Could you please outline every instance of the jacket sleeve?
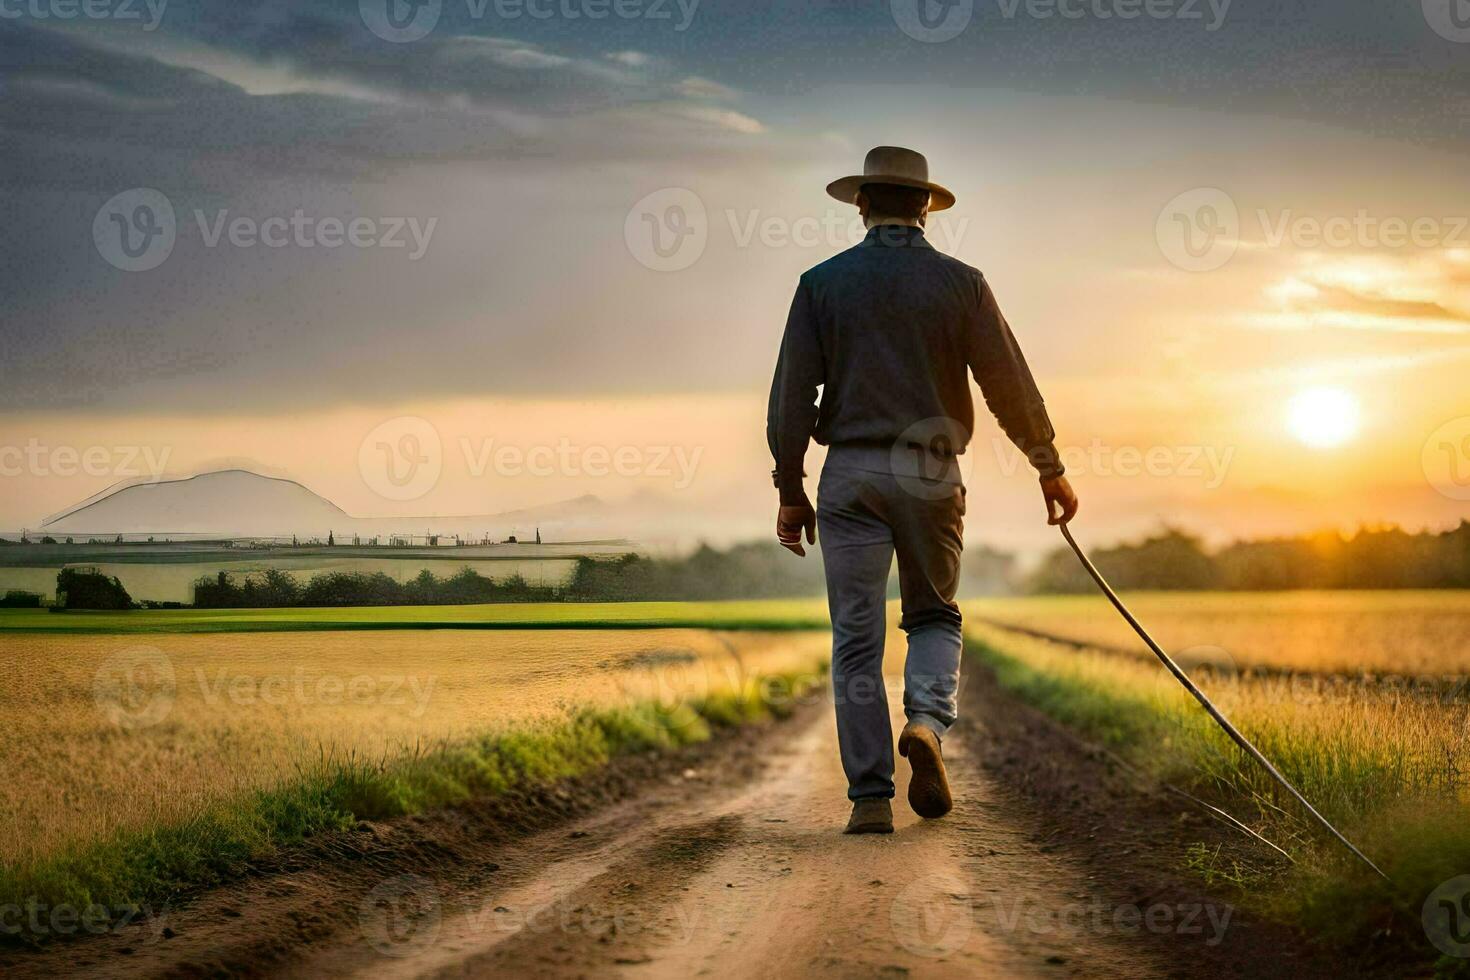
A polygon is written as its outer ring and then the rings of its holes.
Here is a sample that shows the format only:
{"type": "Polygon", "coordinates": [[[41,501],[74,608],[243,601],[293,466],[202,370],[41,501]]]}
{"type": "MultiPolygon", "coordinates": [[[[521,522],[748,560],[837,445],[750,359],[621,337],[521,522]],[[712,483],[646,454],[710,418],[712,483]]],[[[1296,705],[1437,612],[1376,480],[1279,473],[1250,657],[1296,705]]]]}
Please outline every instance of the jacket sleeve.
{"type": "Polygon", "coordinates": [[[804,278],[799,283],[792,302],[777,362],[768,404],[767,439],[775,465],[772,475],[783,505],[798,505],[808,501],[803,485],[805,454],[815,429],[818,413],[816,402],[818,387],[824,383],[825,367],[812,307],[810,287],[804,278]]]}
{"type": "Polygon", "coordinates": [[[970,368],[988,407],[1006,435],[1023,453],[1042,478],[1061,476],[1065,470],[1054,445],[1055,433],[1041,396],[1019,346],[984,277],[977,274],[978,301],[977,314],[969,329],[968,346],[970,368]]]}

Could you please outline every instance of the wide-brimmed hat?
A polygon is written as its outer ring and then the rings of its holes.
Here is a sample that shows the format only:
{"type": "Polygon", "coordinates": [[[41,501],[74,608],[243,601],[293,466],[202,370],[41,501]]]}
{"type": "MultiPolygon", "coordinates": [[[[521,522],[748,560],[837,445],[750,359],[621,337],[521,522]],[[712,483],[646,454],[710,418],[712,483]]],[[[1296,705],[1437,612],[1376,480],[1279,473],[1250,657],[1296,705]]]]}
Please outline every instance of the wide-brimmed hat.
{"type": "Polygon", "coordinates": [[[827,186],[828,194],[845,203],[856,203],[857,194],[863,185],[879,183],[926,189],[931,193],[929,211],[945,210],[955,203],[955,195],[945,187],[930,181],[928,163],[923,154],[907,148],[891,146],[878,146],[870,150],[866,155],[862,174],[840,178],[827,186]]]}

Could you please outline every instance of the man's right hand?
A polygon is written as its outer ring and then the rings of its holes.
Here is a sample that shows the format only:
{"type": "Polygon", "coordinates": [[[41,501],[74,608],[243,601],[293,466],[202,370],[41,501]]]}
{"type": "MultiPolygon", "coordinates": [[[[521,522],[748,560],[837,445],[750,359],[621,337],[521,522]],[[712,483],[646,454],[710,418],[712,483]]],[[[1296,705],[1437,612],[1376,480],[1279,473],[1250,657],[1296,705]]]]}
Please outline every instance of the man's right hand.
{"type": "Polygon", "coordinates": [[[1046,503],[1049,525],[1066,524],[1074,517],[1078,509],[1078,501],[1076,495],[1065,476],[1041,479],[1042,494],[1046,503]]]}
{"type": "Polygon", "coordinates": [[[800,505],[779,507],[776,530],[778,539],[781,545],[800,557],[806,555],[801,540],[804,530],[808,544],[814,544],[816,532],[816,514],[809,502],[800,505]]]}

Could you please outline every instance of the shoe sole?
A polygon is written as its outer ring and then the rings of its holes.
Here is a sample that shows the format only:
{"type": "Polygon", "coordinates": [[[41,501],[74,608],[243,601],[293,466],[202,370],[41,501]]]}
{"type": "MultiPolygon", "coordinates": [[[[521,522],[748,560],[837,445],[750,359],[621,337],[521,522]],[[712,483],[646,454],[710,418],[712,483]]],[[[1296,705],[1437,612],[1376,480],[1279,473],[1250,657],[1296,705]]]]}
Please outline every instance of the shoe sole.
{"type": "Polygon", "coordinates": [[[915,731],[906,731],[901,735],[898,746],[900,754],[909,760],[912,770],[912,774],[908,790],[908,801],[914,812],[921,817],[931,819],[940,818],[952,810],[953,802],[937,736],[927,729],[919,728],[915,731]]]}

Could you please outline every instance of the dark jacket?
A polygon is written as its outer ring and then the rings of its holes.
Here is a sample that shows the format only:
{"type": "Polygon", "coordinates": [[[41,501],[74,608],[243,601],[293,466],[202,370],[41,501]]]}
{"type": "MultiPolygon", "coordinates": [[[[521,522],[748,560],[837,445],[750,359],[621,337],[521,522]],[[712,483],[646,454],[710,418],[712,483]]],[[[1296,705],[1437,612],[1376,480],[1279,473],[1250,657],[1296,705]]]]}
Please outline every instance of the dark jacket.
{"type": "Polygon", "coordinates": [[[829,446],[849,444],[891,448],[900,441],[916,440],[937,453],[962,454],[973,430],[974,412],[968,377],[972,374],[1004,432],[1044,478],[1064,472],[1053,444],[1055,433],[1022,353],[981,272],[932,248],[919,228],[885,224],[870,229],[864,241],[805,272],[801,278],[790,310],[770,396],[767,437],[775,463],[774,478],[784,505],[804,502],[803,461],[810,439],[829,446]]]}

